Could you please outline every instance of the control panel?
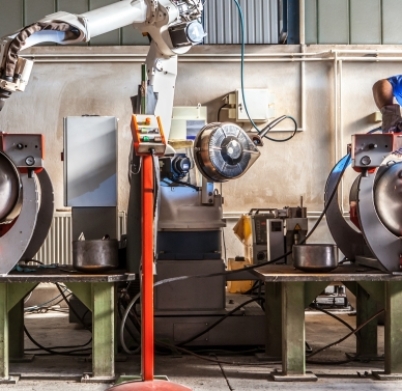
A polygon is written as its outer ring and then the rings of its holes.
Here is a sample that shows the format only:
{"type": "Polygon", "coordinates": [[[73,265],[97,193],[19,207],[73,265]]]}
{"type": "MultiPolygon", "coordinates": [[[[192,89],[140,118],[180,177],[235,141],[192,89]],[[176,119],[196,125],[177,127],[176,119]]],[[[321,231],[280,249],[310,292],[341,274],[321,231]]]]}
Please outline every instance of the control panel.
{"type": "MultiPolygon", "coordinates": [[[[358,134],[352,136],[352,150],[353,168],[364,168],[371,169],[380,166],[382,162],[390,153],[398,151],[402,148],[402,135],[391,133],[385,134],[358,134]]],[[[402,155],[402,150],[398,153],[402,155]]]]}
{"type": "Polygon", "coordinates": [[[40,134],[14,134],[0,133],[0,148],[13,162],[17,168],[43,168],[44,150],[44,137],[40,134]]]}
{"type": "Polygon", "coordinates": [[[160,156],[164,155],[166,148],[166,142],[160,117],[152,115],[133,115],[132,120],[132,129],[134,142],[134,146],[136,153],[138,156],[150,154],[152,150],[154,154],[160,156]]]}
{"type": "Polygon", "coordinates": [[[257,214],[252,217],[253,247],[253,261],[255,264],[265,262],[281,256],[284,254],[284,223],[282,219],[275,219],[270,213],[265,213],[263,214],[257,214]]]}

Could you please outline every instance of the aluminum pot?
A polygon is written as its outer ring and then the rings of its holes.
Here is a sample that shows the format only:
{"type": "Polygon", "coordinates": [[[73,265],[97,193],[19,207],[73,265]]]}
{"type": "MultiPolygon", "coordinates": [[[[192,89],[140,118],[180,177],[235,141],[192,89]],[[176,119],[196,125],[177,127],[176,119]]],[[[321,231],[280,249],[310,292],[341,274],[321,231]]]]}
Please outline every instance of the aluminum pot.
{"type": "Polygon", "coordinates": [[[338,266],[338,246],[331,244],[306,244],[302,245],[293,245],[293,263],[295,268],[308,272],[328,272],[334,269],[338,266]]]}
{"type": "Polygon", "coordinates": [[[99,272],[117,268],[119,264],[118,255],[118,240],[114,239],[109,239],[105,240],[81,240],[73,241],[73,266],[78,270],[85,272],[99,272]]]}

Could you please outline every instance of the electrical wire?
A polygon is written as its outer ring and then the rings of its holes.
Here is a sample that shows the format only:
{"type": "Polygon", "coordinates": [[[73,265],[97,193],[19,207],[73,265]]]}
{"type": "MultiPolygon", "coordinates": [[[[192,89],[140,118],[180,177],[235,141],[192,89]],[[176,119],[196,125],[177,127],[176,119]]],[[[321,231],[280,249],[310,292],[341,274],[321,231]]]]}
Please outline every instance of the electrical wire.
{"type": "Polygon", "coordinates": [[[249,112],[246,100],[245,93],[244,79],[245,57],[245,27],[244,16],[242,8],[238,1],[239,0],[233,0],[237,8],[239,17],[240,24],[241,48],[241,59],[240,63],[241,69],[241,90],[243,103],[246,114],[252,126],[257,132],[259,134],[264,133],[263,137],[264,137],[271,141],[276,142],[285,142],[291,140],[297,133],[297,128],[298,126],[296,121],[293,117],[285,115],[276,119],[269,124],[263,129],[259,129],[253,120],[249,112]],[[272,138],[267,136],[266,133],[285,119],[289,119],[295,123],[295,129],[292,134],[288,137],[284,139],[278,139],[272,138]],[[275,123],[274,126],[270,124],[275,123]],[[268,127],[273,126],[270,128],[268,127]]]}
{"type": "MultiPolygon", "coordinates": [[[[24,311],[29,312],[38,309],[40,309],[47,306],[47,304],[49,304],[61,297],[63,296],[60,293],[59,295],[50,300],[38,305],[24,308],[24,311]]],[[[52,305],[56,305],[58,304],[65,299],[63,297],[62,300],[61,300],[54,304],[52,305]]],[[[64,292],[68,291],[71,292],[66,286],[64,292]]],[[[33,290],[32,290],[29,297],[30,298],[32,294],[33,290]]],[[[72,294],[70,293],[68,296],[69,296],[72,294]]],[[[27,300],[28,302],[28,299],[27,300]]]]}
{"type": "MultiPolygon", "coordinates": [[[[286,257],[292,253],[292,251],[289,251],[284,254],[269,261],[245,267],[241,269],[227,271],[219,273],[215,273],[204,275],[182,276],[165,279],[154,283],[154,287],[156,287],[164,284],[187,279],[198,278],[207,278],[221,276],[226,276],[242,272],[259,268],[266,265],[272,264],[286,257]]],[[[339,184],[347,167],[348,167],[351,157],[350,153],[346,158],[343,168],[335,185],[334,190],[328,199],[328,201],[319,217],[313,227],[303,240],[299,243],[301,244],[305,243],[311,236],[315,231],[325,215],[338,189],[339,184]]]]}
{"type": "Polygon", "coordinates": [[[230,316],[246,305],[256,301],[263,300],[265,300],[264,299],[257,297],[258,298],[253,298],[244,302],[237,306],[226,314],[220,318],[220,319],[213,323],[202,331],[189,338],[184,341],[181,342],[174,346],[180,346],[185,345],[191,342],[200,337],[221,323],[230,316]]]}
{"type": "Polygon", "coordinates": [[[184,182],[177,180],[170,179],[173,183],[180,184],[184,186],[190,187],[191,188],[197,191],[200,191],[200,188],[199,187],[189,183],[185,182],[184,182]]]}
{"type": "MultiPolygon", "coordinates": [[[[79,348],[84,347],[88,345],[92,342],[92,338],[84,344],[80,345],[64,346],[58,346],[50,348],[44,346],[35,340],[32,336],[24,324],[24,329],[25,333],[32,343],[40,349],[45,351],[53,355],[78,356],[86,356],[90,353],[80,353],[91,349],[90,347],[85,349],[78,349],[72,350],[65,352],[58,352],[53,349],[64,349],[79,348]]],[[[63,291],[59,284],[55,283],[56,286],[60,293],[61,294],[57,297],[61,296],[63,297],[70,309],[81,322],[83,324],[84,328],[88,330],[88,328],[85,324],[83,320],[85,316],[89,311],[88,309],[84,314],[82,318],[78,315],[74,308],[71,305],[67,299],[67,297],[64,293],[67,289],[67,288],[63,291]]],[[[27,349],[27,351],[37,350],[39,349],[27,349]]]]}
{"type": "MultiPolygon", "coordinates": [[[[93,331],[85,324],[83,317],[81,318],[74,308],[67,299],[59,284],[60,283],[55,283],[56,286],[60,293],[63,297],[70,309],[77,318],[80,321],[84,328],[85,329],[89,331],[93,331]]],[[[84,314],[85,315],[87,312],[84,314]]]]}
{"type": "MultiPolygon", "coordinates": [[[[341,318],[334,314],[329,311],[328,311],[317,306],[310,306],[311,309],[320,311],[330,316],[335,319],[341,323],[350,330],[352,331],[354,330],[353,327],[341,318]]],[[[356,335],[356,337],[359,337],[359,335],[356,335]]]]}
{"type": "Polygon", "coordinates": [[[130,350],[127,346],[125,342],[124,334],[125,326],[127,321],[128,315],[136,302],[140,297],[141,296],[141,292],[140,292],[135,296],[133,298],[128,305],[123,315],[123,317],[121,321],[120,328],[119,332],[120,342],[124,351],[128,354],[132,355],[136,354],[140,351],[141,347],[141,345],[139,345],[136,349],[132,350],[130,350]]]}
{"type": "Polygon", "coordinates": [[[220,116],[221,112],[224,108],[228,106],[227,104],[223,104],[218,110],[217,115],[217,122],[220,122],[220,116]]]}
{"type": "Polygon", "coordinates": [[[383,309],[376,313],[363,323],[359,326],[343,337],[338,340],[323,347],[318,349],[312,353],[308,355],[307,359],[308,358],[312,357],[325,350],[344,341],[352,335],[357,333],[358,332],[373,320],[386,311],[383,309]]]}
{"type": "Polygon", "coordinates": [[[74,356],[88,356],[89,353],[81,353],[79,352],[84,351],[89,350],[87,349],[83,349],[79,350],[79,349],[73,351],[65,352],[59,352],[54,350],[50,348],[48,348],[42,345],[35,340],[29,332],[26,326],[24,324],[24,331],[25,333],[32,343],[42,350],[46,351],[47,352],[52,355],[74,356]]]}

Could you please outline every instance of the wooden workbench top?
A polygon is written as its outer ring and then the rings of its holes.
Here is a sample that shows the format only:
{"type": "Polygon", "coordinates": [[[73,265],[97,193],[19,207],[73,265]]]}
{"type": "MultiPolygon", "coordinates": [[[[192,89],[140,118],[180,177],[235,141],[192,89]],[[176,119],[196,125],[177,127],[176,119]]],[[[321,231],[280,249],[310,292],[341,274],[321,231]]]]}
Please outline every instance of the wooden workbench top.
{"type": "Polygon", "coordinates": [[[402,281],[402,272],[388,273],[364,266],[354,265],[341,265],[330,272],[322,273],[316,273],[301,271],[289,265],[266,265],[251,271],[261,280],[267,282],[273,282],[296,281],[304,282],[313,281],[402,281]]]}

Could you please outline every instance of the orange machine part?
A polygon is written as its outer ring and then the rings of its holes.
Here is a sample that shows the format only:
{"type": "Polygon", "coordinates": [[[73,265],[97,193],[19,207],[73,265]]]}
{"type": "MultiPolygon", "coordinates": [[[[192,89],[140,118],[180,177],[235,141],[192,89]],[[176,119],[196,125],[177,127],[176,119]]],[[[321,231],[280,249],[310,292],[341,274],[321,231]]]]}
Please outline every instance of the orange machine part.
{"type": "Polygon", "coordinates": [[[154,180],[153,159],[152,155],[147,155],[143,157],[142,184],[142,376],[144,381],[150,381],[154,380],[154,297],[153,286],[154,282],[153,269],[154,254],[153,247],[153,232],[154,188],[154,180]]]}

